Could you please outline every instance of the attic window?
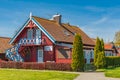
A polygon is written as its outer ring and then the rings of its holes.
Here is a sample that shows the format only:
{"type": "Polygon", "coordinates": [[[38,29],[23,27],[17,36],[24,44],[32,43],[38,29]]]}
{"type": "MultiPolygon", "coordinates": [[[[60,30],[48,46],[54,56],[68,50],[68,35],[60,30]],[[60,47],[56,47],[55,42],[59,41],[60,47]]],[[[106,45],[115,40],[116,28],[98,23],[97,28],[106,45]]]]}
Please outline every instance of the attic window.
{"type": "Polygon", "coordinates": [[[64,34],[68,36],[71,35],[67,32],[69,31],[64,30],[64,34]]]}
{"type": "Polygon", "coordinates": [[[76,35],[75,31],[73,34],[76,35]]]}

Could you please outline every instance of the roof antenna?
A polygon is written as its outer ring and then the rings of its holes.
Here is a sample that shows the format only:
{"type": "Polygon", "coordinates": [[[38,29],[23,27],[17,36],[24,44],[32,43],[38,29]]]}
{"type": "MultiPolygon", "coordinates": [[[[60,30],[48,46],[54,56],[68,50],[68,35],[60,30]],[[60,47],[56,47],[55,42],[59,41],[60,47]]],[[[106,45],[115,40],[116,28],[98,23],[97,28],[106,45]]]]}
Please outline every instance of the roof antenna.
{"type": "Polygon", "coordinates": [[[32,12],[30,12],[30,21],[32,18],[32,12]]]}

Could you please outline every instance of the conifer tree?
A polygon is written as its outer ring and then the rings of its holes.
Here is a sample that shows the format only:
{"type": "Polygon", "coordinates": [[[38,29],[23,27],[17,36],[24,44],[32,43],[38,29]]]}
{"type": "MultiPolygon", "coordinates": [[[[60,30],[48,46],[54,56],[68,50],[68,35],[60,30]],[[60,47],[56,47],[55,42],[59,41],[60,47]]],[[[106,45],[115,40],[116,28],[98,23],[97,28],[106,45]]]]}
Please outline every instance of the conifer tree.
{"type": "MultiPolygon", "coordinates": [[[[101,49],[102,47],[101,52],[99,55],[101,56],[100,64],[101,63],[99,68],[104,68],[106,63],[105,60],[105,55],[104,46],[104,42],[102,38],[101,41],[101,49]]],[[[98,63],[99,63],[99,62],[98,61],[98,63]]]]}
{"type": "Polygon", "coordinates": [[[105,56],[104,58],[104,52],[102,51],[98,53],[97,64],[96,62],[97,66],[96,64],[97,69],[104,68],[104,60],[105,56]]]}
{"type": "Polygon", "coordinates": [[[103,39],[100,40],[98,37],[98,42],[96,42],[96,46],[95,46],[94,52],[96,52],[94,58],[97,58],[94,60],[94,64],[96,66],[96,68],[104,68],[105,67],[105,63],[107,63],[105,62],[104,42],[103,39]],[[96,46],[97,46],[97,47],[96,46]]]}
{"type": "Polygon", "coordinates": [[[99,47],[100,49],[100,40],[97,36],[96,43],[96,44],[94,48],[94,65],[97,66],[97,62],[98,54],[100,50],[99,47]]]}
{"type": "Polygon", "coordinates": [[[83,49],[83,45],[81,37],[79,34],[76,34],[75,37],[73,44],[72,57],[72,62],[71,66],[74,71],[83,71],[84,69],[84,60],[83,49]]]}

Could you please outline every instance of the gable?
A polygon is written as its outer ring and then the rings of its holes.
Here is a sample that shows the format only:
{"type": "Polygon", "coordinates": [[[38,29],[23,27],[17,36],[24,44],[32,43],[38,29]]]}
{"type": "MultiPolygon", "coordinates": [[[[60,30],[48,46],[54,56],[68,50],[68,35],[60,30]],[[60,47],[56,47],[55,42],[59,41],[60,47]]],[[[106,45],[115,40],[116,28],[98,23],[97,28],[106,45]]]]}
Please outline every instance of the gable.
{"type": "MultiPolygon", "coordinates": [[[[31,20],[36,26],[37,24],[37,27],[50,39],[54,44],[55,42],[55,40],[44,28],[39,24],[38,23],[33,17],[31,20]]],[[[30,19],[26,21],[26,22],[19,30],[14,36],[11,40],[10,43],[11,45],[13,43],[15,39],[19,36],[22,31],[23,31],[30,21],[30,19]]]]}
{"type": "Polygon", "coordinates": [[[48,33],[50,32],[45,31],[47,30],[43,28],[45,27],[42,27],[40,23],[38,23],[33,17],[32,20],[38,27],[50,40],[51,40],[54,44],[56,40],[52,37],[53,36],[48,33]]]}
{"type": "Polygon", "coordinates": [[[18,30],[10,41],[9,43],[12,44],[17,37],[23,30],[27,25],[29,23],[30,19],[28,19],[22,27],[18,30]]]}

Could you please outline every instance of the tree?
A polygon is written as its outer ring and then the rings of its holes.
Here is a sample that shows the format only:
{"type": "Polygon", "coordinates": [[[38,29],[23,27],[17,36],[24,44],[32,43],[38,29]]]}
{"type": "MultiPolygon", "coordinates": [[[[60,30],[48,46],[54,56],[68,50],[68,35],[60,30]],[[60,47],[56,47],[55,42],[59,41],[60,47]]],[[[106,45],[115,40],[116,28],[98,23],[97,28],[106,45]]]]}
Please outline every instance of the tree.
{"type": "Polygon", "coordinates": [[[98,53],[97,63],[96,67],[99,68],[104,68],[106,63],[105,61],[105,57],[104,46],[104,42],[102,38],[100,41],[100,51],[98,53]]]}
{"type": "Polygon", "coordinates": [[[94,65],[97,66],[97,61],[98,55],[100,48],[99,50],[100,46],[100,40],[97,36],[96,43],[96,44],[94,48],[94,65]]]}
{"type": "Polygon", "coordinates": [[[97,69],[100,69],[105,67],[105,59],[104,52],[102,51],[98,53],[97,64],[96,62],[97,66],[96,64],[97,69]]]}
{"type": "Polygon", "coordinates": [[[84,69],[84,62],[85,64],[84,60],[83,49],[83,45],[81,37],[79,34],[76,34],[75,37],[73,44],[72,57],[72,62],[71,66],[74,71],[83,71],[84,69]]]}
{"type": "Polygon", "coordinates": [[[100,50],[104,51],[104,42],[102,38],[101,41],[101,47],[102,49],[100,50]]]}
{"type": "Polygon", "coordinates": [[[105,62],[106,64],[105,60],[105,56],[104,47],[104,43],[103,39],[100,40],[97,36],[96,46],[95,44],[94,53],[94,64],[96,67],[97,68],[104,68],[105,66],[105,62]]]}
{"type": "Polygon", "coordinates": [[[120,46],[120,31],[119,31],[115,33],[115,39],[114,42],[115,40],[115,45],[120,46]]]}

